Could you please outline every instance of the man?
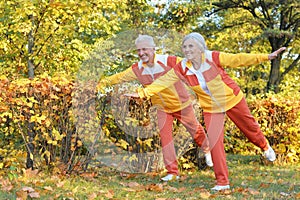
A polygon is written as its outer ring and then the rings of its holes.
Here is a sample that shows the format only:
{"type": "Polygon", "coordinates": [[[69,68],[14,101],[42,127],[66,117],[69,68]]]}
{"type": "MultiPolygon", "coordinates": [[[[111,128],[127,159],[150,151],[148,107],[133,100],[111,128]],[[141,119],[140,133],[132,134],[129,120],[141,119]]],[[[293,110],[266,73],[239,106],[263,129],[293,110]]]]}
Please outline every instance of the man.
{"type": "MultiPolygon", "coordinates": [[[[190,96],[184,85],[181,81],[177,81],[169,87],[154,95],[150,99],[152,104],[157,107],[157,111],[158,125],[160,132],[161,143],[164,163],[168,174],[160,180],[167,181],[179,179],[179,175],[178,164],[172,136],[172,127],[174,118],[178,119],[185,127],[200,148],[203,144],[208,147],[206,134],[203,128],[195,116],[191,101],[190,96]]],[[[140,61],[137,62],[124,71],[109,77],[99,83],[100,87],[107,84],[112,85],[119,83],[137,80],[145,87],[151,84],[156,79],[164,75],[182,59],[175,56],[161,55],[155,53],[155,44],[153,38],[148,35],[139,35],[135,42],[137,51],[140,61]]],[[[208,166],[213,166],[210,153],[204,149],[206,162],[208,166]]]]}

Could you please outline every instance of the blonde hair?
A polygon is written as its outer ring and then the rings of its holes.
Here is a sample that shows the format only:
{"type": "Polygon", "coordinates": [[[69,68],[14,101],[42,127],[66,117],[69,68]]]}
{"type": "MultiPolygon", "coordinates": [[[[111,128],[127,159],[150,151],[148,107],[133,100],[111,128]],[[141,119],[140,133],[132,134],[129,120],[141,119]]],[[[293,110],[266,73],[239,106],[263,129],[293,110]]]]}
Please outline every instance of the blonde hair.
{"type": "Polygon", "coordinates": [[[186,40],[191,39],[193,39],[199,47],[202,52],[205,52],[203,51],[207,50],[207,48],[204,37],[200,34],[196,32],[193,32],[187,35],[183,38],[182,45],[186,40]]]}
{"type": "Polygon", "coordinates": [[[154,47],[156,46],[154,40],[152,36],[146,35],[142,35],[140,34],[135,41],[135,45],[136,45],[141,42],[147,41],[148,42],[150,46],[148,47],[154,47]]]}

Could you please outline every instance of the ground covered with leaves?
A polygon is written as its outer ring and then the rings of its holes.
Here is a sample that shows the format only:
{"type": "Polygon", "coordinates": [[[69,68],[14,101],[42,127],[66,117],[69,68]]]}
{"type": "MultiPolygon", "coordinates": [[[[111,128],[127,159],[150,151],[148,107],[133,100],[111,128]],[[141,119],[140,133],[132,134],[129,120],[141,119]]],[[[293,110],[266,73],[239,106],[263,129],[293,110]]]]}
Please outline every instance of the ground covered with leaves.
{"type": "Polygon", "coordinates": [[[220,192],[213,192],[209,189],[214,186],[214,177],[213,170],[208,168],[203,170],[194,169],[181,171],[181,177],[179,181],[165,183],[160,181],[160,177],[164,175],[163,173],[133,174],[122,173],[111,168],[103,166],[92,168],[87,172],[76,174],[67,175],[58,170],[51,173],[43,172],[35,170],[25,170],[19,171],[12,168],[1,172],[0,180],[1,186],[0,195],[0,199],[87,199],[91,200],[98,199],[128,199],[179,200],[206,199],[210,198],[217,199],[300,199],[300,164],[280,166],[261,161],[259,156],[228,155],[228,164],[232,189],[220,192]]]}

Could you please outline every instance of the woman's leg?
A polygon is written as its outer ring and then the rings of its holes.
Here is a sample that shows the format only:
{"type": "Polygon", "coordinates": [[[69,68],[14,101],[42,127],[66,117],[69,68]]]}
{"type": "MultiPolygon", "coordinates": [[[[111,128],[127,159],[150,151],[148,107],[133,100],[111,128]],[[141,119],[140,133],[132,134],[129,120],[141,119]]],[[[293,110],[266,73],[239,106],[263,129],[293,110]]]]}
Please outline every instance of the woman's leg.
{"type": "Polygon", "coordinates": [[[217,185],[222,186],[229,185],[229,178],[228,170],[226,162],[226,155],[225,153],[223,139],[224,141],[224,124],[225,114],[223,113],[210,113],[204,112],[204,120],[207,130],[208,137],[209,141],[209,146],[210,146],[213,163],[213,167],[216,179],[217,185]]]}
{"type": "Polygon", "coordinates": [[[245,135],[249,140],[251,142],[262,149],[264,151],[268,149],[268,144],[266,139],[261,130],[259,125],[251,113],[249,109],[245,99],[243,98],[238,104],[226,112],[227,115],[235,124],[245,135]]]}
{"type": "Polygon", "coordinates": [[[173,140],[172,133],[173,118],[172,114],[166,113],[158,109],[157,114],[158,121],[158,125],[160,132],[160,136],[162,148],[163,158],[165,166],[168,172],[168,174],[178,175],[179,174],[177,158],[173,140]]]}

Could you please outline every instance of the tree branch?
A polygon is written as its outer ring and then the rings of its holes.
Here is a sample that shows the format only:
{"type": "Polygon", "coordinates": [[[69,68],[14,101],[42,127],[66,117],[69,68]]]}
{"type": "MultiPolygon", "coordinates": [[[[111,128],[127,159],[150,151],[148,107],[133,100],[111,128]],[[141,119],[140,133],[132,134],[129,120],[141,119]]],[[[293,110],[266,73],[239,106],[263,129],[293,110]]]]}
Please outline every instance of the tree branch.
{"type": "Polygon", "coordinates": [[[300,55],[300,53],[297,58],[292,62],[286,70],[282,73],[281,78],[282,80],[286,74],[287,74],[293,69],[297,66],[299,65],[300,55]]]}

